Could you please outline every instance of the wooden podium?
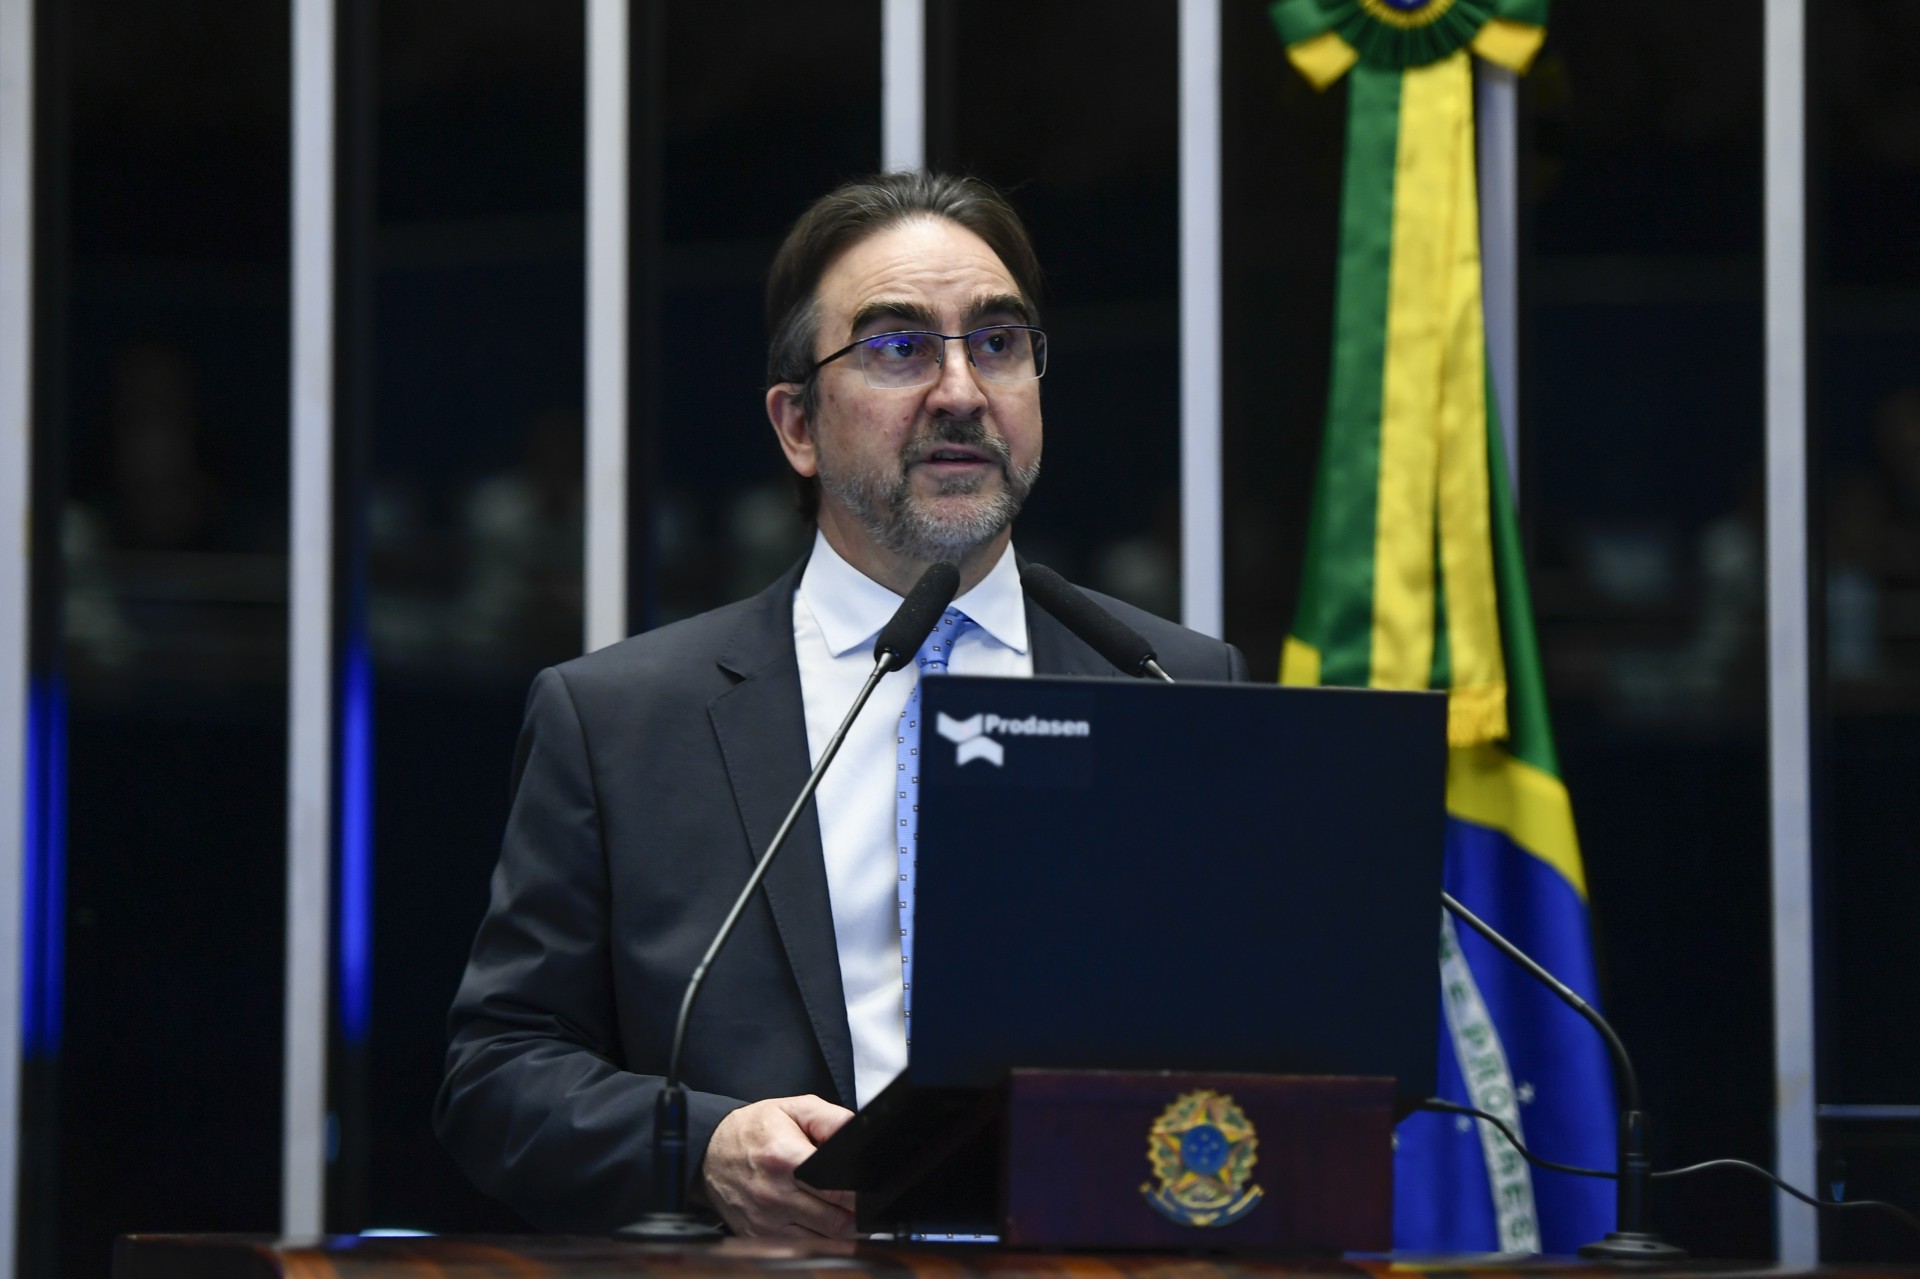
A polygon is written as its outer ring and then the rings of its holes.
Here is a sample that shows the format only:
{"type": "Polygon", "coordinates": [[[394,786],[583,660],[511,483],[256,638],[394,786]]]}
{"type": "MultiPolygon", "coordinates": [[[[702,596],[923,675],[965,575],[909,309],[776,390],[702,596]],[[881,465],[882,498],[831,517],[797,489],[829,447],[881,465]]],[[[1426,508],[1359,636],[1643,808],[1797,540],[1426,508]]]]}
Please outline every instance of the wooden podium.
{"type": "Polygon", "coordinates": [[[922,1108],[870,1126],[857,1153],[839,1158],[832,1141],[799,1174],[821,1188],[856,1190],[860,1229],[898,1234],[991,1233],[1010,1246],[1064,1249],[1239,1249],[1326,1254],[1391,1248],[1393,1083],[1391,1079],[1195,1073],[1015,1070],[1001,1087],[962,1097],[943,1089],[922,1108]]]}
{"type": "Polygon", "coordinates": [[[1909,1266],[1824,1266],[1747,1262],[1699,1261],[1623,1267],[1574,1259],[1488,1255],[1465,1256],[1294,1258],[1255,1254],[1194,1256],[1164,1253],[1045,1253],[984,1246],[730,1240],[705,1246],[639,1244],[601,1238],[543,1236],[391,1238],[348,1236],[143,1235],[122,1237],[116,1248],[112,1279],[710,1279],[779,1279],[830,1274],[836,1279],[1422,1279],[1617,1279],[1624,1271],[1636,1279],[1920,1279],[1920,1269],[1909,1266]]]}

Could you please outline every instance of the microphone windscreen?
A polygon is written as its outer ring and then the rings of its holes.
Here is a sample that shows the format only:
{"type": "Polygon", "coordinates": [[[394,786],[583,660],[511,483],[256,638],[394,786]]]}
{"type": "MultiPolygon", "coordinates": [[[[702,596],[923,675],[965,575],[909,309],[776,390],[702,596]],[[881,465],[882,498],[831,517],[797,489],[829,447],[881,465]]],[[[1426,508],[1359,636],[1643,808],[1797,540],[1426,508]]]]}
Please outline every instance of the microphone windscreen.
{"type": "Polygon", "coordinates": [[[885,661],[888,672],[899,670],[911,660],[958,592],[961,574],[954,564],[942,561],[931,565],[921,576],[905,597],[893,616],[880,631],[872,654],[876,663],[885,661]]]}
{"type": "Polygon", "coordinates": [[[1147,663],[1156,657],[1155,651],[1139,633],[1096,603],[1054,571],[1042,565],[1029,564],[1021,572],[1022,587],[1035,602],[1122,672],[1137,677],[1145,675],[1147,663]]]}

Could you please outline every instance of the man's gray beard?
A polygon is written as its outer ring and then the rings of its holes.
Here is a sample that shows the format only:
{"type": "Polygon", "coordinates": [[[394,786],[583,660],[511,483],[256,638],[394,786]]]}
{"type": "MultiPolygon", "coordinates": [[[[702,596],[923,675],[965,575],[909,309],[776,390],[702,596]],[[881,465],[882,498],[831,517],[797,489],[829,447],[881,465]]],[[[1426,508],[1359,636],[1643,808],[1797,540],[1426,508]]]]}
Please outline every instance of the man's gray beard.
{"type": "MultiPolygon", "coordinates": [[[[977,421],[949,422],[916,436],[904,449],[896,475],[837,473],[823,466],[818,477],[824,492],[861,520],[873,544],[913,562],[957,561],[994,538],[1014,521],[1039,475],[1039,460],[1024,468],[1014,469],[1006,442],[977,421]],[[934,442],[973,447],[988,452],[995,459],[1003,482],[996,493],[981,503],[970,504],[955,517],[939,517],[913,492],[907,459],[934,442]]],[[[977,473],[950,477],[941,482],[936,497],[976,493],[991,476],[977,473]]]]}

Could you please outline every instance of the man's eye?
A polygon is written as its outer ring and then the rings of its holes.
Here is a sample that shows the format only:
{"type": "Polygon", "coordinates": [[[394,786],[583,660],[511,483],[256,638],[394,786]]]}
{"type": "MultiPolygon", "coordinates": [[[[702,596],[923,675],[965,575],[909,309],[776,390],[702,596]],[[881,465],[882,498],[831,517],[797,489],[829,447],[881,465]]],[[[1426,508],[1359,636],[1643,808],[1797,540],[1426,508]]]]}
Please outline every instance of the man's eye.
{"type": "Polygon", "coordinates": [[[922,343],[914,334],[883,335],[868,344],[869,351],[885,361],[906,361],[914,358],[921,353],[922,343]]]}
{"type": "Polygon", "coordinates": [[[977,335],[974,342],[974,348],[977,354],[996,356],[1008,354],[1014,347],[1015,336],[1012,331],[1005,329],[994,329],[985,331],[977,335]]]}

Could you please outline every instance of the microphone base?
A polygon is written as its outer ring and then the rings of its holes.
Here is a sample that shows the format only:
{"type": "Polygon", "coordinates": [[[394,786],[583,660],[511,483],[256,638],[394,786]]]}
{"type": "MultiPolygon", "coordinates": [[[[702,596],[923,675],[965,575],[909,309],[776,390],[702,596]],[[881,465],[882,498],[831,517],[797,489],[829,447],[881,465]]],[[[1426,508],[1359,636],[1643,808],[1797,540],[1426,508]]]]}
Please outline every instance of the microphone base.
{"type": "Polygon", "coordinates": [[[1614,1231],[1608,1234],[1603,1240],[1581,1246],[1577,1251],[1582,1258],[1615,1261],[1667,1262],[1686,1258],[1689,1254],[1685,1249],[1667,1243],[1658,1236],[1650,1233],[1614,1231]]]}
{"type": "Polygon", "coordinates": [[[649,1212],[637,1221],[613,1231],[613,1236],[618,1239],[642,1242],[662,1242],[688,1244],[719,1242],[726,1234],[721,1228],[683,1212],[649,1212]]]}

